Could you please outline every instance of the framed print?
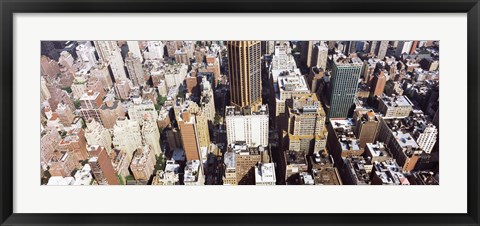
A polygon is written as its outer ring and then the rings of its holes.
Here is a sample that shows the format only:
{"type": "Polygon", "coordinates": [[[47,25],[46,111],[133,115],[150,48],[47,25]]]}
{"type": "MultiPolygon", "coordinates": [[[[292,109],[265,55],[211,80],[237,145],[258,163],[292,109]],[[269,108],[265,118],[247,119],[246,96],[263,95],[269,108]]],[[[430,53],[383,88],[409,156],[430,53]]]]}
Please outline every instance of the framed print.
{"type": "Polygon", "coordinates": [[[418,225],[478,225],[478,99],[479,1],[421,0],[413,2],[383,1],[298,2],[288,1],[162,1],[26,1],[2,1],[1,76],[2,110],[1,193],[1,225],[113,225],[269,225],[276,224],[299,225],[418,225]]]}

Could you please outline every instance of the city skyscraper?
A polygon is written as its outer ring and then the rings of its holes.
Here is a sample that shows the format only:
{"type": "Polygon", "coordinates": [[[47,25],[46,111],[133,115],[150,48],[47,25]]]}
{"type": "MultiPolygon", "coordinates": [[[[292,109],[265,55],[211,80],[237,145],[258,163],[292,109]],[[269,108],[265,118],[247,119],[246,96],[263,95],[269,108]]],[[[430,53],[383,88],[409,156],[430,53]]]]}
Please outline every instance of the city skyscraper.
{"type": "Polygon", "coordinates": [[[116,175],[115,170],[105,148],[101,146],[97,145],[93,145],[89,147],[89,154],[90,158],[87,163],[91,166],[92,173],[94,177],[99,185],[119,185],[119,181],[116,175]]]}
{"type": "Polygon", "coordinates": [[[259,112],[252,112],[244,111],[243,115],[240,111],[235,111],[234,107],[230,106],[226,107],[226,125],[227,141],[229,144],[237,142],[245,142],[247,145],[255,147],[260,145],[263,146],[268,146],[268,127],[269,121],[268,110],[266,105],[261,105],[259,112]]]}
{"type": "Polygon", "coordinates": [[[130,158],[132,156],[134,151],[140,146],[142,145],[142,139],[140,127],[137,121],[125,119],[126,118],[120,118],[122,119],[117,119],[116,124],[113,129],[114,138],[113,138],[112,142],[115,148],[125,151],[130,158]]]}
{"type": "Polygon", "coordinates": [[[134,57],[139,58],[141,63],[142,61],[143,63],[143,59],[139,45],[139,42],[137,41],[127,41],[127,45],[130,53],[131,52],[132,52],[134,57]]]}
{"type": "Polygon", "coordinates": [[[129,56],[125,58],[125,65],[129,74],[130,79],[136,87],[137,86],[145,86],[144,72],[141,63],[141,59],[135,56],[134,53],[130,52],[129,51],[128,55],[129,56]]]}
{"type": "Polygon", "coordinates": [[[189,160],[199,160],[200,158],[199,151],[199,147],[197,135],[196,136],[195,116],[186,111],[180,114],[177,118],[179,128],[183,147],[185,151],[186,159],[189,160]]]}
{"type": "Polygon", "coordinates": [[[311,66],[317,66],[317,67],[322,69],[325,70],[326,68],[328,53],[328,49],[327,45],[323,42],[316,44],[313,47],[311,61],[311,66]]]}
{"type": "Polygon", "coordinates": [[[153,151],[155,155],[160,155],[162,151],[161,152],[160,141],[160,133],[157,124],[156,120],[152,118],[148,115],[146,115],[142,121],[143,121],[142,131],[143,143],[150,146],[150,147],[153,151]]]}
{"type": "Polygon", "coordinates": [[[133,155],[132,160],[130,164],[130,168],[132,172],[135,179],[135,180],[140,181],[144,181],[145,184],[149,179],[150,177],[153,173],[156,161],[154,152],[148,145],[146,146],[141,146],[137,148],[133,155]]]}
{"type": "Polygon", "coordinates": [[[382,60],[385,58],[388,48],[388,41],[379,41],[381,42],[377,42],[378,47],[377,47],[375,51],[378,58],[382,60]]]}
{"type": "Polygon", "coordinates": [[[383,70],[379,70],[381,71],[374,73],[374,75],[371,81],[370,93],[375,96],[380,97],[382,96],[386,83],[386,78],[385,73],[383,70]]]}
{"type": "Polygon", "coordinates": [[[299,43],[300,47],[301,56],[300,61],[301,63],[309,68],[310,68],[312,61],[312,55],[313,45],[313,41],[303,41],[299,43]]]}
{"type": "Polygon", "coordinates": [[[342,55],[334,55],[332,65],[332,92],[331,96],[330,101],[331,106],[329,114],[328,113],[329,118],[346,118],[350,108],[354,102],[355,95],[357,90],[358,81],[360,77],[362,70],[363,66],[363,62],[358,58],[348,58],[342,55]]]}
{"type": "Polygon", "coordinates": [[[116,41],[96,41],[94,42],[96,50],[99,56],[103,61],[109,65],[115,79],[116,80],[120,79],[124,79],[126,78],[126,74],[125,72],[123,59],[121,55],[120,49],[116,41]]]}
{"type": "Polygon", "coordinates": [[[112,141],[111,134],[108,129],[107,129],[98,122],[95,120],[91,119],[86,122],[87,127],[85,131],[85,136],[88,144],[91,145],[99,145],[105,148],[108,154],[112,151],[111,144],[112,146],[112,141]]]}
{"type": "Polygon", "coordinates": [[[262,103],[261,67],[261,41],[227,41],[229,73],[229,78],[231,97],[231,104],[237,107],[242,108],[248,106],[250,106],[254,108],[262,103]]]}

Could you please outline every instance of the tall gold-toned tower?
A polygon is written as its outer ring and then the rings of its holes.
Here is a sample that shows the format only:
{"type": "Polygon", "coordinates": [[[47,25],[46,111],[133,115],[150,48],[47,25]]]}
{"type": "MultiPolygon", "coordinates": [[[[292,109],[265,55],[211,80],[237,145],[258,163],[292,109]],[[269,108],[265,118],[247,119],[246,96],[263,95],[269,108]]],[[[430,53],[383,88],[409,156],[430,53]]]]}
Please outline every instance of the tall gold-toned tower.
{"type": "Polygon", "coordinates": [[[227,41],[228,53],[229,78],[231,98],[231,104],[236,107],[240,108],[249,107],[256,109],[258,105],[261,105],[262,101],[261,69],[261,41],[227,41]]]}

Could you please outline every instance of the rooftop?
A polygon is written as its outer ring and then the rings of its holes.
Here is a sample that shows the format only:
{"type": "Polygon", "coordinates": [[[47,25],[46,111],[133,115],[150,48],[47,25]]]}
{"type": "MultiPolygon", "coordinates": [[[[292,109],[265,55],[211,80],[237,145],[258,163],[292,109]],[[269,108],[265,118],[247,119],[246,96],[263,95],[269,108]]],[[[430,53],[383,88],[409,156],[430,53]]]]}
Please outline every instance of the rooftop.
{"type": "Polygon", "coordinates": [[[241,155],[258,155],[265,150],[265,147],[261,146],[255,147],[250,147],[244,142],[237,142],[233,144],[230,144],[228,147],[228,151],[226,152],[230,151],[236,154],[241,155]]]}
{"type": "Polygon", "coordinates": [[[359,156],[352,156],[354,157],[350,157],[344,158],[344,161],[347,166],[355,175],[358,182],[356,183],[361,184],[369,184],[370,182],[370,178],[366,171],[364,164],[366,163],[366,162],[363,157],[359,156]]]}
{"type": "Polygon", "coordinates": [[[191,161],[187,161],[184,173],[184,182],[196,182],[198,177],[198,174],[200,166],[200,161],[198,160],[189,160],[191,161]]]}
{"type": "Polygon", "coordinates": [[[295,70],[285,70],[279,73],[279,75],[277,81],[279,87],[281,92],[284,91],[309,91],[308,87],[305,80],[304,76],[301,75],[299,70],[297,69],[295,70]]]}
{"type": "Polygon", "coordinates": [[[256,183],[275,182],[276,182],[275,171],[274,163],[264,163],[257,166],[255,166],[255,177],[256,183]]]}
{"type": "Polygon", "coordinates": [[[390,97],[384,94],[383,94],[381,98],[379,98],[384,104],[385,105],[389,107],[402,107],[413,106],[413,104],[408,98],[408,97],[401,95],[403,96],[394,96],[390,97]]]}
{"type": "Polygon", "coordinates": [[[173,160],[170,160],[166,161],[165,169],[164,171],[168,173],[170,172],[177,173],[178,173],[180,169],[180,165],[178,164],[173,160]]]}
{"type": "Polygon", "coordinates": [[[80,100],[96,100],[97,98],[100,94],[100,93],[95,91],[95,92],[92,90],[88,90],[88,91],[83,93],[82,98],[81,96],[80,100]]]}
{"type": "Polygon", "coordinates": [[[333,61],[337,67],[342,66],[340,67],[351,66],[363,66],[363,61],[359,58],[355,57],[351,58],[352,57],[346,57],[345,55],[338,53],[334,55],[333,56],[333,61]]]}
{"type": "Polygon", "coordinates": [[[227,106],[225,110],[226,111],[226,115],[227,117],[232,116],[247,116],[260,115],[264,115],[268,116],[269,112],[268,111],[268,106],[266,105],[261,105],[260,109],[257,111],[253,111],[250,109],[248,109],[246,108],[241,111],[236,110],[234,106],[227,106]]]}
{"type": "Polygon", "coordinates": [[[409,183],[405,176],[400,172],[402,172],[402,168],[397,164],[395,160],[388,160],[380,162],[376,162],[372,165],[375,171],[375,175],[381,180],[383,184],[392,185],[401,185],[399,184],[405,185],[409,184],[409,183]]]}
{"type": "Polygon", "coordinates": [[[296,164],[307,164],[306,159],[306,153],[303,151],[298,151],[300,152],[289,150],[285,152],[287,163],[287,165],[296,164]]]}
{"type": "Polygon", "coordinates": [[[77,171],[74,176],[75,178],[74,186],[75,185],[90,185],[91,182],[93,178],[91,174],[91,168],[89,164],[85,164],[82,169],[77,171]]]}
{"type": "Polygon", "coordinates": [[[414,110],[410,116],[403,118],[396,118],[388,119],[390,118],[383,119],[388,127],[395,135],[397,134],[408,133],[413,136],[417,136],[422,133],[426,131],[437,131],[436,127],[428,120],[421,110],[414,110]]]}
{"type": "Polygon", "coordinates": [[[152,151],[148,145],[145,146],[137,148],[137,149],[135,152],[131,162],[132,165],[141,165],[145,164],[150,156],[149,157],[149,152],[152,151]]]}
{"type": "Polygon", "coordinates": [[[305,172],[302,172],[300,175],[300,177],[304,185],[314,185],[315,183],[313,178],[312,175],[309,174],[305,172]]]}
{"type": "Polygon", "coordinates": [[[330,121],[333,128],[339,140],[342,150],[342,151],[347,150],[360,150],[360,144],[352,129],[354,125],[353,119],[349,118],[347,119],[331,119],[330,121]]]}
{"type": "Polygon", "coordinates": [[[54,185],[61,186],[70,185],[74,184],[75,180],[73,177],[65,177],[65,178],[61,176],[53,176],[51,177],[50,177],[48,182],[47,185],[54,185]]]}
{"type": "Polygon", "coordinates": [[[378,142],[377,140],[377,143],[366,143],[366,151],[370,153],[371,156],[375,157],[390,156],[390,155],[386,149],[385,144],[382,142],[378,142]]]}
{"type": "Polygon", "coordinates": [[[231,151],[226,151],[224,155],[224,163],[226,168],[236,168],[235,153],[233,150],[229,150],[231,151]]]}

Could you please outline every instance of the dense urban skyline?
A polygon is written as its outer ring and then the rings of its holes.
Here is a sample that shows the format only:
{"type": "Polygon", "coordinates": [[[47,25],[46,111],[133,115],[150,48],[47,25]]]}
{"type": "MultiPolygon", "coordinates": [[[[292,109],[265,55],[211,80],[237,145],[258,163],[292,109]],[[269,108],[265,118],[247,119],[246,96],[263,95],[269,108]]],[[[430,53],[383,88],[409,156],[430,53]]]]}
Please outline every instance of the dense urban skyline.
{"type": "Polygon", "coordinates": [[[439,41],[420,40],[290,41],[93,41],[42,41],[40,61],[41,71],[41,140],[40,161],[42,185],[439,185],[439,41]]]}

